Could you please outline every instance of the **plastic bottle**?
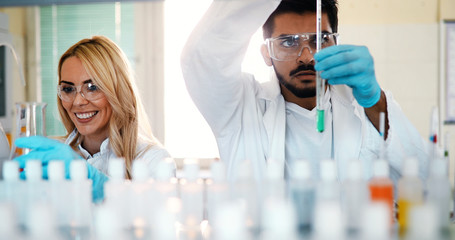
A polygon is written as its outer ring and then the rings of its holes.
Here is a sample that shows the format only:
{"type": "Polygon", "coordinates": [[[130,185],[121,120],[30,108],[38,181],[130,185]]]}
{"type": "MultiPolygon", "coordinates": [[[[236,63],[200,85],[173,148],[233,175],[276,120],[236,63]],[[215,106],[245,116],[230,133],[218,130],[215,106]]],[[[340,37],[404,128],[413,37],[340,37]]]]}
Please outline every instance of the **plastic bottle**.
{"type": "Polygon", "coordinates": [[[95,217],[95,222],[94,227],[95,225],[96,239],[103,240],[119,240],[128,239],[123,228],[123,224],[121,223],[121,219],[119,215],[117,215],[118,211],[114,210],[112,205],[101,205],[96,208],[95,217]]]}
{"type": "Polygon", "coordinates": [[[414,207],[423,203],[423,190],[422,181],[418,177],[418,161],[414,158],[409,158],[404,161],[402,172],[402,177],[398,183],[398,219],[400,226],[400,231],[405,231],[408,225],[409,219],[409,210],[414,207]]]}
{"type": "Polygon", "coordinates": [[[180,187],[180,195],[182,202],[182,223],[189,229],[193,229],[198,228],[203,220],[204,187],[203,180],[199,176],[200,167],[197,159],[185,159],[184,162],[183,172],[184,178],[180,179],[179,185],[180,187]]]}
{"type": "Polygon", "coordinates": [[[364,209],[364,211],[359,217],[361,221],[360,228],[360,239],[371,240],[391,240],[391,232],[390,211],[389,207],[386,203],[381,201],[369,203],[364,209]]]}
{"type": "Polygon", "coordinates": [[[52,214],[52,209],[49,203],[36,202],[30,209],[27,227],[28,239],[39,240],[55,240],[62,239],[62,236],[59,235],[56,224],[55,219],[52,214]]]}
{"type": "Polygon", "coordinates": [[[370,194],[367,183],[363,178],[363,171],[361,163],[359,160],[353,160],[349,162],[348,174],[347,179],[343,182],[342,189],[342,205],[343,215],[345,219],[346,226],[349,232],[354,233],[358,232],[360,228],[361,222],[361,218],[359,217],[363,213],[364,209],[370,201],[370,194]]]}
{"type": "Polygon", "coordinates": [[[374,161],[373,172],[373,177],[368,184],[370,192],[370,197],[372,202],[381,202],[385,203],[388,208],[390,219],[391,225],[394,221],[394,185],[392,181],[389,177],[389,167],[387,161],[381,159],[374,161]]]}
{"type": "MultiPolygon", "coordinates": [[[[181,201],[178,195],[178,181],[174,174],[175,166],[174,159],[170,158],[166,158],[158,163],[155,170],[153,174],[155,178],[151,187],[149,194],[150,203],[148,207],[145,211],[153,218],[154,215],[165,207],[167,211],[173,214],[174,218],[180,220],[181,216],[181,201]]],[[[152,234],[155,231],[160,231],[160,229],[156,229],[158,225],[154,224],[151,227],[152,234]]]]}
{"type": "Polygon", "coordinates": [[[320,163],[320,172],[321,180],[318,184],[316,194],[315,215],[313,227],[313,239],[323,240],[334,239],[339,239],[341,240],[345,238],[345,224],[342,217],[341,202],[341,187],[337,180],[337,172],[334,160],[322,160],[320,163]]]}
{"type": "Polygon", "coordinates": [[[297,224],[297,220],[295,215],[295,211],[292,204],[286,200],[282,198],[270,198],[265,201],[262,219],[262,229],[261,240],[274,240],[278,239],[295,240],[299,239],[298,237],[297,224]]]}
{"type": "Polygon", "coordinates": [[[431,204],[423,204],[418,206],[413,206],[409,211],[409,225],[406,234],[406,240],[416,240],[439,239],[444,239],[440,237],[439,224],[436,208],[431,204]]]}
{"type": "Polygon", "coordinates": [[[152,186],[152,191],[155,193],[153,197],[154,201],[156,201],[156,204],[161,205],[165,204],[166,200],[169,198],[178,197],[178,180],[175,176],[175,166],[173,158],[166,158],[166,159],[158,163],[155,172],[155,180],[152,186]]]}
{"type": "Polygon", "coordinates": [[[125,177],[125,167],[123,158],[117,158],[109,160],[109,166],[108,166],[110,178],[105,184],[104,188],[105,194],[105,203],[113,202],[119,200],[125,201],[124,200],[126,192],[125,177]]]}
{"type": "Polygon", "coordinates": [[[18,236],[19,216],[19,210],[25,205],[21,205],[24,201],[25,197],[24,192],[24,184],[19,178],[19,165],[17,161],[8,160],[3,162],[3,179],[0,183],[0,239],[19,239],[14,236],[18,236]]]}
{"type": "Polygon", "coordinates": [[[71,208],[69,203],[73,196],[71,196],[71,187],[69,183],[65,178],[64,161],[54,160],[48,162],[48,173],[50,192],[50,200],[56,222],[60,228],[67,226],[69,226],[70,222],[69,217],[69,212],[71,208]]]}
{"type": "Polygon", "coordinates": [[[70,179],[71,199],[69,202],[70,208],[69,213],[69,219],[71,223],[71,230],[73,235],[83,239],[90,234],[90,229],[93,223],[92,221],[93,217],[92,210],[92,181],[88,177],[86,162],[85,160],[73,160],[70,164],[70,179]]]}
{"type": "Polygon", "coordinates": [[[427,192],[427,203],[432,204],[436,209],[437,216],[439,220],[439,228],[443,229],[447,229],[449,226],[450,209],[451,199],[451,186],[447,174],[447,169],[446,162],[442,159],[436,159],[431,163],[430,174],[427,184],[428,189],[427,192]]]}
{"type": "Polygon", "coordinates": [[[206,218],[210,224],[214,221],[213,216],[214,212],[218,205],[229,200],[230,193],[229,190],[229,185],[226,179],[226,169],[224,163],[220,161],[212,162],[210,170],[211,174],[211,178],[207,179],[206,180],[206,218]]]}
{"type": "Polygon", "coordinates": [[[320,164],[320,173],[321,179],[317,187],[317,194],[316,198],[318,204],[323,201],[332,201],[340,204],[341,191],[340,186],[337,180],[337,172],[334,160],[322,160],[320,164]]]}
{"type": "Polygon", "coordinates": [[[25,171],[26,179],[25,183],[26,187],[26,204],[23,208],[25,217],[25,224],[27,224],[27,220],[29,220],[31,216],[30,215],[35,204],[49,204],[50,200],[50,188],[48,182],[43,181],[42,176],[42,164],[40,160],[29,160],[26,162],[25,171]]]}
{"type": "Polygon", "coordinates": [[[312,179],[311,166],[309,162],[310,161],[300,160],[294,162],[289,182],[290,196],[297,214],[298,222],[298,227],[301,232],[307,232],[311,230],[311,226],[313,222],[314,214],[316,192],[315,185],[314,181],[312,179]]]}
{"type": "Polygon", "coordinates": [[[213,228],[210,235],[210,239],[219,240],[230,240],[234,239],[239,240],[247,240],[252,239],[249,233],[247,224],[245,226],[246,218],[245,206],[237,201],[226,203],[221,203],[215,211],[214,217],[213,228]]]}
{"type": "Polygon", "coordinates": [[[284,179],[284,167],[283,163],[273,159],[269,159],[267,162],[267,166],[263,190],[263,195],[262,199],[265,200],[273,198],[276,199],[286,199],[287,197],[286,187],[286,183],[284,179]]]}
{"type": "Polygon", "coordinates": [[[25,169],[24,169],[27,182],[41,182],[42,180],[42,164],[40,160],[29,160],[26,162],[26,166],[25,169]]]}
{"type": "Polygon", "coordinates": [[[17,161],[9,160],[3,162],[3,179],[0,183],[0,201],[13,202],[17,200],[15,196],[17,195],[17,191],[20,190],[18,185],[21,185],[22,181],[20,181],[19,174],[19,165],[17,161]]]}
{"type": "Polygon", "coordinates": [[[104,187],[105,199],[104,204],[108,206],[109,210],[117,212],[114,214],[123,220],[119,222],[126,228],[128,227],[129,221],[123,221],[128,218],[129,214],[129,208],[126,206],[129,206],[128,200],[129,196],[130,183],[125,180],[125,163],[123,158],[116,158],[114,159],[110,159],[108,169],[109,169],[110,179],[105,183],[104,187]]]}
{"type": "Polygon", "coordinates": [[[174,178],[175,180],[176,176],[176,171],[175,160],[172,158],[166,158],[164,159],[158,163],[155,169],[150,169],[151,175],[154,179],[164,181],[168,181],[174,178]]]}
{"type": "Polygon", "coordinates": [[[0,239],[4,239],[13,240],[22,239],[23,236],[21,234],[17,226],[17,221],[16,217],[17,217],[15,213],[13,204],[9,202],[6,202],[0,201],[0,239]]]}
{"type": "Polygon", "coordinates": [[[343,221],[341,209],[339,203],[335,201],[323,201],[316,204],[315,214],[314,229],[312,233],[312,240],[331,240],[335,239],[339,240],[343,240],[346,238],[345,231],[345,224],[343,221]]]}
{"type": "Polygon", "coordinates": [[[19,173],[19,165],[17,161],[12,160],[8,160],[3,162],[3,180],[0,184],[0,201],[7,203],[10,203],[15,216],[15,220],[14,224],[17,226],[25,226],[26,222],[27,212],[26,210],[28,202],[27,193],[27,187],[26,182],[20,180],[19,173]]]}
{"type": "Polygon", "coordinates": [[[169,211],[165,208],[159,208],[151,217],[152,226],[154,226],[153,230],[151,233],[152,236],[151,239],[158,240],[177,240],[176,222],[175,215],[171,212],[169,211]]]}
{"type": "Polygon", "coordinates": [[[258,232],[260,227],[260,214],[261,206],[262,202],[260,197],[262,196],[262,186],[254,179],[254,175],[252,169],[251,162],[247,160],[241,163],[240,163],[237,174],[237,179],[233,182],[231,187],[233,200],[236,201],[242,202],[245,208],[245,218],[246,222],[244,223],[248,229],[252,232],[258,232]]]}
{"type": "Polygon", "coordinates": [[[129,207],[130,219],[129,217],[130,225],[135,229],[143,229],[150,224],[150,217],[145,209],[149,208],[149,205],[151,201],[150,196],[151,187],[154,181],[150,178],[148,168],[146,162],[141,160],[135,160],[133,163],[132,176],[133,178],[130,185],[131,189],[129,196],[129,207]]]}

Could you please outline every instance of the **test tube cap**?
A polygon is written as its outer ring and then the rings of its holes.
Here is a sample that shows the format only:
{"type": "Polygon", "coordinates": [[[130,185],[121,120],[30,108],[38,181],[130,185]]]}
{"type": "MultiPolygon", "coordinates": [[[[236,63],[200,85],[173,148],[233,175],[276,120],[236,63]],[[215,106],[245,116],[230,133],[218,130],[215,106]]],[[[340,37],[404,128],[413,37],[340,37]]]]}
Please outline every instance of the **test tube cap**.
{"type": "Polygon", "coordinates": [[[19,164],[17,161],[13,160],[8,160],[3,162],[3,170],[2,168],[3,174],[3,179],[6,181],[15,181],[19,180],[19,164]]]}
{"type": "Polygon", "coordinates": [[[443,178],[447,177],[447,164],[445,160],[441,159],[435,159],[435,160],[431,162],[431,177],[443,178]]]}
{"type": "Polygon", "coordinates": [[[410,157],[406,159],[403,165],[403,169],[402,170],[403,176],[412,177],[418,177],[419,168],[417,159],[413,157],[410,157]]]}
{"type": "Polygon", "coordinates": [[[154,176],[157,180],[162,181],[167,181],[173,177],[175,176],[175,163],[173,158],[165,158],[165,159],[159,162],[156,168],[156,170],[154,176]]]}
{"type": "Polygon", "coordinates": [[[184,176],[187,180],[192,181],[196,180],[199,176],[200,167],[199,166],[199,162],[197,159],[187,158],[189,159],[184,159],[184,163],[183,172],[184,176]]]}
{"type": "Polygon", "coordinates": [[[109,161],[109,174],[111,175],[111,179],[114,180],[122,180],[124,179],[125,169],[125,162],[124,158],[114,158],[109,161]]]}
{"type": "Polygon", "coordinates": [[[215,161],[211,163],[211,167],[210,169],[211,173],[211,177],[213,181],[217,182],[221,182],[226,180],[226,169],[225,164],[221,161],[215,161]]]}
{"type": "Polygon", "coordinates": [[[65,169],[64,162],[60,160],[53,160],[49,162],[48,169],[48,176],[50,181],[61,181],[65,179],[65,169]]]}
{"type": "Polygon", "coordinates": [[[375,161],[373,165],[373,175],[376,177],[389,177],[389,167],[387,161],[382,159],[379,159],[375,161]]]}
{"type": "Polygon", "coordinates": [[[321,178],[322,181],[334,181],[336,180],[337,172],[335,162],[332,160],[322,160],[320,164],[321,178]]]}
{"type": "Polygon", "coordinates": [[[295,179],[302,180],[307,180],[311,179],[312,176],[310,175],[312,174],[311,170],[311,166],[309,161],[305,160],[298,160],[293,163],[292,173],[291,177],[295,179]]]}
{"type": "Polygon", "coordinates": [[[27,181],[40,181],[42,178],[42,164],[40,160],[30,160],[26,162],[25,173],[27,181]]]}
{"type": "Polygon", "coordinates": [[[348,179],[353,180],[361,180],[363,176],[362,177],[363,173],[362,165],[360,161],[361,160],[351,160],[349,163],[348,175],[348,179]]]}
{"type": "Polygon", "coordinates": [[[73,182],[74,181],[80,181],[87,180],[88,178],[88,173],[86,164],[85,160],[73,160],[70,164],[70,176],[73,182]]]}
{"type": "Polygon", "coordinates": [[[146,162],[141,160],[135,160],[133,163],[133,180],[140,181],[144,181],[148,179],[149,177],[149,173],[146,162]]]}
{"type": "Polygon", "coordinates": [[[269,159],[267,162],[267,170],[266,175],[267,179],[272,180],[279,180],[284,178],[284,163],[274,159],[269,159]]]}
{"type": "Polygon", "coordinates": [[[245,180],[249,180],[253,179],[254,175],[253,169],[252,167],[252,163],[250,160],[246,160],[242,162],[241,161],[237,174],[237,179],[242,181],[245,180]]]}

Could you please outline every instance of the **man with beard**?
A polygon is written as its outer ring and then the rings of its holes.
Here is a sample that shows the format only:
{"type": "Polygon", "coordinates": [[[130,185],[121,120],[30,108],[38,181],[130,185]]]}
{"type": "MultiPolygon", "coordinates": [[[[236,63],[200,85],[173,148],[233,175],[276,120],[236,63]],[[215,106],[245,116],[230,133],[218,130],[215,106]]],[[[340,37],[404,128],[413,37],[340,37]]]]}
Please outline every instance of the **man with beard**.
{"type": "Polygon", "coordinates": [[[380,156],[383,145],[391,170],[391,176],[395,182],[399,179],[402,160],[410,156],[418,157],[423,170],[428,156],[423,138],[407,119],[389,93],[381,89],[375,77],[373,58],[365,46],[337,45],[337,0],[323,0],[321,25],[322,37],[322,50],[316,54],[316,0],[310,0],[247,0],[243,1],[214,1],[202,20],[192,33],[183,51],[181,61],[183,73],[189,93],[215,134],[221,158],[227,165],[227,176],[232,180],[236,178],[239,166],[245,160],[251,161],[255,176],[258,180],[263,178],[268,159],[277,161],[283,165],[287,174],[291,174],[290,167],[295,161],[305,159],[312,162],[314,172],[318,173],[318,161],[325,159],[334,159],[338,167],[339,180],[346,178],[348,161],[352,159],[360,159],[363,163],[366,178],[372,175],[372,162],[380,156]],[[241,72],[241,64],[251,37],[262,23],[265,42],[261,49],[265,63],[273,68],[275,74],[271,81],[261,84],[256,81],[253,75],[241,72]],[[328,82],[322,105],[325,110],[325,130],[321,133],[316,130],[316,93],[315,70],[322,72],[320,76],[328,82]],[[385,141],[379,132],[379,112],[385,112],[385,141]]]}

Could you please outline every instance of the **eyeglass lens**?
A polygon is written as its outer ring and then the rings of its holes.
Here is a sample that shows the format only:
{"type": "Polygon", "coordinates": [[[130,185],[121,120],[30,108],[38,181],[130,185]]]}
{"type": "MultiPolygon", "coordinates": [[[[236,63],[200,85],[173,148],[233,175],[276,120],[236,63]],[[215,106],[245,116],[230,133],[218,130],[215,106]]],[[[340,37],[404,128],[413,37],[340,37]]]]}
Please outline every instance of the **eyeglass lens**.
{"type": "Polygon", "coordinates": [[[104,96],[103,92],[99,89],[100,88],[92,83],[86,83],[82,85],[78,86],[71,85],[69,84],[63,83],[58,86],[58,94],[60,98],[64,101],[69,102],[74,101],[74,100],[76,96],[79,91],[83,97],[87,100],[91,101],[96,100],[104,96]]]}
{"type": "MultiPolygon", "coordinates": [[[[289,35],[276,38],[269,40],[269,47],[272,57],[277,60],[292,60],[298,57],[306,47],[312,55],[316,52],[316,34],[302,34],[300,35],[289,35]]],[[[336,35],[332,34],[322,34],[322,38],[321,47],[324,48],[329,46],[336,45],[336,35]]]]}

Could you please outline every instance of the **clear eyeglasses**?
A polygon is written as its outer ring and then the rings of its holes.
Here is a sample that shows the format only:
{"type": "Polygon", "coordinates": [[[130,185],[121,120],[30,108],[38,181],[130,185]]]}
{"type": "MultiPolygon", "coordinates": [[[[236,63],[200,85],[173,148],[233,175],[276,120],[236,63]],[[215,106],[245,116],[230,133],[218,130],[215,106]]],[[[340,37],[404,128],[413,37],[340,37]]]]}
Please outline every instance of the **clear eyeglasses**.
{"type": "MultiPolygon", "coordinates": [[[[285,61],[296,60],[302,53],[305,48],[308,48],[309,52],[313,55],[316,51],[316,33],[302,33],[300,34],[283,35],[278,37],[272,38],[266,38],[265,44],[267,45],[270,56],[275,60],[280,61],[285,61]]],[[[321,49],[329,46],[337,45],[339,33],[321,33],[321,49]]]]}
{"type": "Polygon", "coordinates": [[[91,101],[97,100],[105,96],[104,95],[104,94],[98,86],[92,83],[85,83],[82,85],[76,86],[65,83],[61,83],[61,84],[57,86],[57,91],[58,95],[61,100],[67,102],[73,102],[76,96],[80,91],[82,98],[83,96],[86,100],[91,101]]]}

